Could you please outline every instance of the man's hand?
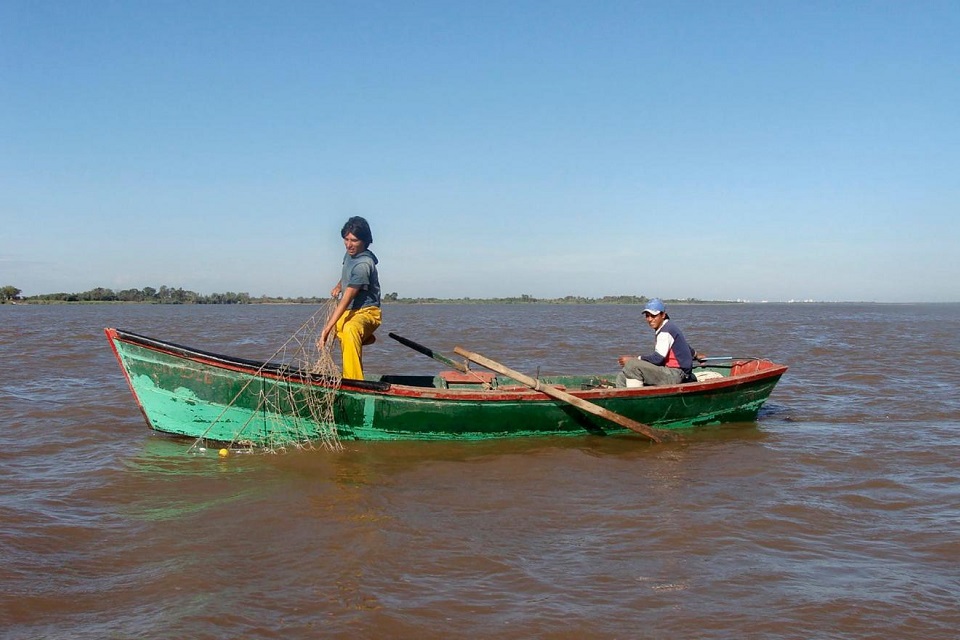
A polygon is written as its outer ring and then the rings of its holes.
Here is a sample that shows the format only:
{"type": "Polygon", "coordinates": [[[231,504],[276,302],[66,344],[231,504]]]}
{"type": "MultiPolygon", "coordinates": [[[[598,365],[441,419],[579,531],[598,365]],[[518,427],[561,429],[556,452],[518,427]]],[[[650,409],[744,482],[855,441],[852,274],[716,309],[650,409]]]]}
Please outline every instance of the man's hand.
{"type": "Polygon", "coordinates": [[[316,343],[318,350],[322,350],[326,344],[327,340],[332,329],[332,327],[325,327],[322,332],[316,343]]]}

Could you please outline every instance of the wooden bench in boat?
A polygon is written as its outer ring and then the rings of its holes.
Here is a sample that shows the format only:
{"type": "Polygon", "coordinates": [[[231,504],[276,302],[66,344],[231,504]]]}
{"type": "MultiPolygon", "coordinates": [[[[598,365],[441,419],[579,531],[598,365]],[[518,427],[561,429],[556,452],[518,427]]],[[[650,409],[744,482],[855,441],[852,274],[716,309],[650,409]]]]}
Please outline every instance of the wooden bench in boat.
{"type": "Polygon", "coordinates": [[[489,389],[494,387],[496,375],[492,372],[484,371],[471,371],[467,373],[453,370],[449,370],[440,372],[439,377],[441,380],[444,388],[467,389],[489,389]]]}

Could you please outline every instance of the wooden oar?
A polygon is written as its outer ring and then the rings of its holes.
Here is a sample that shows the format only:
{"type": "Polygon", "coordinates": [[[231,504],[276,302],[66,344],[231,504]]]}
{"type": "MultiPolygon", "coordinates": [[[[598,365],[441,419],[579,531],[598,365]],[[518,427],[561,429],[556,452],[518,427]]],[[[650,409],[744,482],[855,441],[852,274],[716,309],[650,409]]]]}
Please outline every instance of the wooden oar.
{"type": "Polygon", "coordinates": [[[463,373],[469,373],[469,369],[465,363],[455,361],[441,354],[437,353],[431,349],[411,340],[391,332],[387,334],[395,340],[408,347],[425,355],[454,368],[463,373]]]}
{"type": "Polygon", "coordinates": [[[535,390],[557,399],[634,431],[658,443],[670,438],[670,435],[611,411],[581,398],[572,395],[562,390],[509,368],[495,361],[457,346],[453,351],[469,360],[515,380],[535,390]]]}

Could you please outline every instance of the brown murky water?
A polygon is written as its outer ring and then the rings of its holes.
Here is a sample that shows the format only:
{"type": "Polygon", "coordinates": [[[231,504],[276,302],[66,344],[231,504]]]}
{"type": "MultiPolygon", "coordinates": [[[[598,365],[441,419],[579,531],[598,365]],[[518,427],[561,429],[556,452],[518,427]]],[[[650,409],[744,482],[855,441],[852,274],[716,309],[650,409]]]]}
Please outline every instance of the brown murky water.
{"type": "MultiPolygon", "coordinates": [[[[481,443],[348,443],[345,452],[312,451],[218,458],[185,454],[190,443],[155,435],[146,428],[103,336],[102,327],[115,326],[209,350],[257,358],[269,356],[314,310],[305,306],[0,306],[0,634],[5,638],[257,638],[372,637],[611,638],[955,638],[960,627],[960,305],[676,305],[670,312],[696,347],[712,355],[767,356],[792,366],[756,422],[700,431],[681,444],[651,445],[633,436],[509,440],[481,443]]],[[[392,330],[448,354],[459,344],[529,373],[612,371],[620,353],[649,351],[653,337],[634,306],[399,306],[387,306],[380,341],[366,352],[368,371],[433,373],[439,364],[386,338],[392,330]]]]}

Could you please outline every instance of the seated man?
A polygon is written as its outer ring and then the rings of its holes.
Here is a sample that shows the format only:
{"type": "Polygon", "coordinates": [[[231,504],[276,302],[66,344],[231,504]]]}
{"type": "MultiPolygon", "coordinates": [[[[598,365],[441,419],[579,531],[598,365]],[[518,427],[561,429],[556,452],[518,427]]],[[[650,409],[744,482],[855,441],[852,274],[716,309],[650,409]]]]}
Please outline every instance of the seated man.
{"type": "Polygon", "coordinates": [[[624,369],[617,375],[616,386],[620,388],[628,386],[627,379],[639,380],[642,385],[660,386],[665,385],[672,385],[696,380],[692,373],[693,359],[701,360],[703,356],[690,347],[679,327],[670,321],[662,300],[654,298],[645,307],[643,313],[648,324],[655,332],[656,339],[654,352],[648,355],[636,356],[620,356],[619,363],[624,369]]]}

